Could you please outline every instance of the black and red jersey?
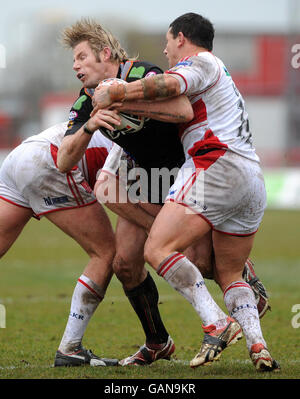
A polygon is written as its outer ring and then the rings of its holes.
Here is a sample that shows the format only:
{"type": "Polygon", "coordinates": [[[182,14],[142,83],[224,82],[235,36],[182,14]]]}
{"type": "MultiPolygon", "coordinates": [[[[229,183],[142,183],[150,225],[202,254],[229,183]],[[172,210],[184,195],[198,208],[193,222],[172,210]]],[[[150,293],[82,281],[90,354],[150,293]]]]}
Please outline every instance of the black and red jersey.
{"type": "MultiPolygon", "coordinates": [[[[106,136],[123,148],[126,153],[132,157],[139,166],[147,170],[154,168],[161,168],[165,167],[171,169],[175,167],[180,167],[184,161],[184,154],[181,142],[178,135],[178,129],[177,124],[167,123],[151,119],[146,119],[143,127],[140,131],[117,135],[117,137],[110,137],[106,136]]],[[[79,97],[73,105],[70,112],[68,128],[65,135],[73,134],[88,120],[93,109],[92,102],[93,90],[81,88],[79,97]]],[[[130,82],[155,74],[160,74],[164,72],[161,69],[153,64],[147,62],[135,61],[127,61],[120,64],[120,68],[116,77],[130,82]]]]}

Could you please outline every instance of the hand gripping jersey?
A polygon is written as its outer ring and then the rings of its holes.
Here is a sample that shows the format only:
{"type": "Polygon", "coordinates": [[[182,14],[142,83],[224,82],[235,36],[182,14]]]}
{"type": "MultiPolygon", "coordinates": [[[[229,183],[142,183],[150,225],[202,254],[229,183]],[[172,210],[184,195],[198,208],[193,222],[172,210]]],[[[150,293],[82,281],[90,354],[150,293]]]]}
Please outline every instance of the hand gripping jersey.
{"type": "MultiPolygon", "coordinates": [[[[147,170],[154,168],[161,168],[165,167],[171,169],[175,167],[180,167],[184,161],[184,156],[183,149],[178,134],[178,127],[174,124],[157,121],[152,119],[146,120],[143,128],[137,132],[124,133],[118,132],[111,136],[107,135],[108,138],[119,145],[135,161],[137,165],[147,170]]],[[[92,103],[93,90],[89,89],[82,89],[79,97],[72,107],[69,118],[69,122],[66,135],[73,134],[90,118],[90,114],[93,108],[92,103]]],[[[126,61],[125,63],[121,63],[117,77],[130,82],[155,74],[159,74],[163,71],[153,64],[137,61],[126,61]]]]}
{"type": "Polygon", "coordinates": [[[178,79],[181,89],[181,93],[186,94],[192,104],[195,117],[191,122],[180,125],[180,135],[187,158],[203,153],[208,150],[213,148],[231,151],[251,160],[259,162],[259,159],[252,145],[251,134],[249,128],[248,116],[245,108],[244,101],[222,61],[209,52],[201,52],[197,54],[183,59],[176,65],[166,72],[178,79]]]}

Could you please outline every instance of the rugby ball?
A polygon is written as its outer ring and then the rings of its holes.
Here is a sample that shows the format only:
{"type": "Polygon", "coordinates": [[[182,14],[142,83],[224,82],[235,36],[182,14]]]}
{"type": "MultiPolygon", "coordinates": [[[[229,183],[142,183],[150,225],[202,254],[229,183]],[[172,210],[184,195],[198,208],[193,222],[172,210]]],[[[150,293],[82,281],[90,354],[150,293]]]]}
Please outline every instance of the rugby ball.
{"type": "MultiPolygon", "coordinates": [[[[137,132],[143,128],[145,120],[146,119],[142,116],[133,115],[121,112],[119,114],[121,120],[121,124],[119,126],[115,126],[115,130],[113,131],[105,128],[101,128],[101,130],[108,138],[113,139],[117,138],[121,135],[124,135],[137,132]]],[[[121,79],[117,78],[111,78],[103,80],[99,83],[98,87],[103,86],[107,86],[111,85],[116,82],[123,84],[127,84],[127,82],[121,79]]]]}

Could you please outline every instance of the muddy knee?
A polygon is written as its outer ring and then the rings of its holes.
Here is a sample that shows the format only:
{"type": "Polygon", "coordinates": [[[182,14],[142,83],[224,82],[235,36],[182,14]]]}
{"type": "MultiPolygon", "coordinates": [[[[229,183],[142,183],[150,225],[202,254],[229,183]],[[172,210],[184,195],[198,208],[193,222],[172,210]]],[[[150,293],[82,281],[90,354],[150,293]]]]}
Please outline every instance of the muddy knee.
{"type": "Polygon", "coordinates": [[[140,283],[146,275],[146,270],[144,267],[144,261],[139,260],[134,262],[133,260],[129,261],[126,260],[121,256],[117,254],[114,259],[113,264],[113,270],[115,274],[122,284],[125,289],[129,289],[132,287],[134,287],[140,283]]]}
{"type": "Polygon", "coordinates": [[[198,262],[196,262],[195,265],[200,271],[203,277],[203,278],[208,279],[214,279],[214,273],[212,265],[202,264],[198,262]]]}

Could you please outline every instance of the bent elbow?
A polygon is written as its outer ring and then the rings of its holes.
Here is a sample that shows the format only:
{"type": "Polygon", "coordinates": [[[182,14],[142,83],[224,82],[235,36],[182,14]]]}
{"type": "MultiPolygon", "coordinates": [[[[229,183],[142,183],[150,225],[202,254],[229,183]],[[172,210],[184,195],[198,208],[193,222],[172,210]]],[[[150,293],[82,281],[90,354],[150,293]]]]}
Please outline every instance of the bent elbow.
{"type": "Polygon", "coordinates": [[[102,204],[104,204],[109,207],[108,205],[109,203],[107,196],[104,191],[103,184],[99,183],[94,188],[94,194],[96,197],[98,202],[102,204]]]}
{"type": "Polygon", "coordinates": [[[186,114],[186,122],[189,122],[193,120],[194,118],[194,112],[192,108],[190,106],[186,114]]]}
{"type": "Polygon", "coordinates": [[[60,156],[58,152],[57,156],[57,160],[56,164],[59,171],[59,172],[63,173],[67,173],[69,172],[71,168],[70,169],[63,160],[63,157],[60,156]]]}
{"type": "Polygon", "coordinates": [[[62,166],[58,166],[58,168],[59,172],[63,173],[67,173],[71,170],[70,169],[62,166]]]}
{"type": "Polygon", "coordinates": [[[187,123],[193,120],[194,118],[194,113],[192,108],[190,107],[186,107],[186,109],[179,115],[179,119],[181,119],[176,122],[178,123],[187,123]]]}
{"type": "Polygon", "coordinates": [[[69,169],[63,165],[57,164],[57,165],[59,172],[63,173],[67,173],[71,170],[69,169]]]}

